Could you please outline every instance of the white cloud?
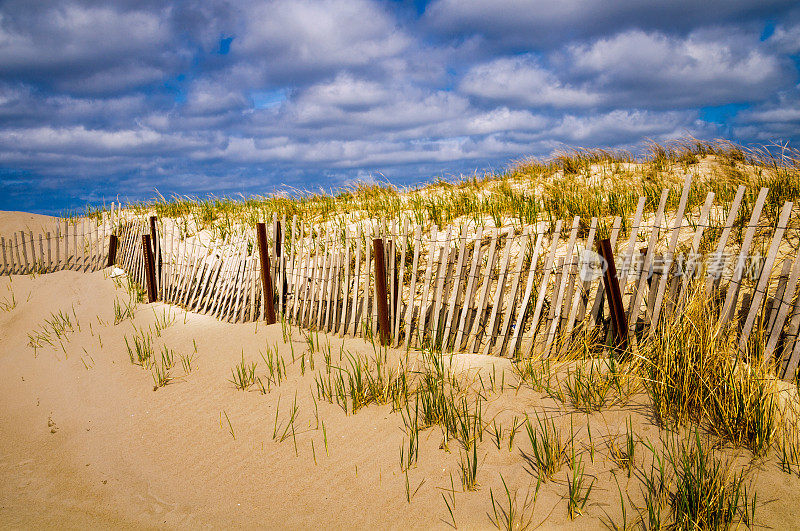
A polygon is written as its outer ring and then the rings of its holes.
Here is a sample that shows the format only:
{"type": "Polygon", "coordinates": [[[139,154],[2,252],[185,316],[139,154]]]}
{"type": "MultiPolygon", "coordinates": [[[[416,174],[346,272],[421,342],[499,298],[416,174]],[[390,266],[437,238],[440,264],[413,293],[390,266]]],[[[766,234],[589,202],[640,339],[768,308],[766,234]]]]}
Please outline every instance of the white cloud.
{"type": "Polygon", "coordinates": [[[146,128],[112,130],[88,129],[82,126],[56,128],[47,126],[29,128],[7,129],[0,130],[0,146],[15,146],[15,150],[46,153],[81,153],[87,156],[108,156],[113,154],[127,156],[158,151],[166,151],[202,146],[202,144],[178,135],[165,135],[146,128]]]}
{"type": "Polygon", "coordinates": [[[476,66],[469,70],[460,84],[459,89],[469,95],[526,105],[562,107],[583,107],[597,105],[600,101],[599,95],[583,89],[570,86],[561,82],[554,73],[540,66],[536,60],[529,56],[509,58],[502,58],[476,66]]]}
{"type": "Polygon", "coordinates": [[[377,4],[366,0],[281,0],[256,4],[247,14],[246,29],[235,49],[251,57],[260,56],[266,65],[273,65],[285,70],[366,65],[375,60],[396,55],[405,50],[411,43],[392,17],[377,4]]]}
{"type": "Polygon", "coordinates": [[[684,105],[717,105],[754,98],[762,98],[766,91],[774,91],[777,86],[785,86],[790,78],[790,73],[776,56],[759,47],[757,41],[748,43],[747,36],[697,32],[684,38],[633,30],[587,44],[569,46],[565,63],[581,75],[594,77],[592,83],[601,86],[609,93],[617,93],[619,101],[639,105],[667,106],[684,105]]]}
{"type": "Polygon", "coordinates": [[[87,62],[96,61],[105,62],[112,58],[138,53],[156,51],[170,40],[169,27],[163,21],[164,12],[118,10],[108,6],[84,6],[73,2],[50,5],[13,19],[6,10],[0,20],[0,67],[12,69],[27,70],[60,66],[78,66],[82,69],[92,66],[87,62]]]}
{"type": "Polygon", "coordinates": [[[633,143],[649,137],[656,138],[676,138],[690,133],[697,113],[687,112],[660,112],[616,110],[598,115],[565,115],[550,132],[556,138],[560,138],[564,141],[588,145],[633,143]]]}

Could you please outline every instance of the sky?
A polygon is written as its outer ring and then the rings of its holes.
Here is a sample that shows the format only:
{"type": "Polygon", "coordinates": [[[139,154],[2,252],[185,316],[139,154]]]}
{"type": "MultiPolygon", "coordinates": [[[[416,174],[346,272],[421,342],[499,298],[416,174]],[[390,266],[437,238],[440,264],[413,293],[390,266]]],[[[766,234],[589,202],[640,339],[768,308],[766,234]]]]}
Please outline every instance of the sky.
{"type": "Polygon", "coordinates": [[[504,169],[514,161],[574,147],[598,147],[641,151],[646,139],[662,142],[691,135],[702,139],[725,138],[747,145],[800,142],[800,4],[792,0],[674,0],[667,2],[588,0],[476,0],[392,1],[358,0],[229,1],[217,0],[159,2],[146,0],[60,1],[0,0],[0,209],[58,213],[113,201],[149,199],[157,195],[227,196],[333,190],[360,182],[386,181],[403,186],[504,169]]]}

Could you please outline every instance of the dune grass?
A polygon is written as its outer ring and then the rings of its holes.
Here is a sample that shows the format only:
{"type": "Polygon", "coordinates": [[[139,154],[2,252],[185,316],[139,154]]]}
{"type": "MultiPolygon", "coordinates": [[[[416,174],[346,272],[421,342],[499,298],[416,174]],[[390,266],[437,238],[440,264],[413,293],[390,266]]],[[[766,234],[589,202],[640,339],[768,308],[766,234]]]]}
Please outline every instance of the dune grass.
{"type": "MultiPolygon", "coordinates": [[[[256,244],[252,226],[261,221],[296,218],[299,225],[305,224],[307,231],[294,237],[315,239],[323,226],[343,238],[345,226],[353,222],[387,223],[408,218],[426,231],[433,225],[442,226],[467,222],[483,226],[506,226],[548,222],[551,226],[559,219],[598,217],[605,224],[615,216],[621,216],[625,233],[639,196],[646,196],[645,215],[655,212],[662,188],[671,190],[667,206],[668,211],[675,210],[685,173],[696,175],[686,208],[693,212],[701,206],[708,192],[714,192],[718,203],[724,206],[730,204],[739,185],[747,186],[742,211],[749,211],[762,185],[772,189],[764,210],[766,215],[774,217],[784,202],[800,196],[800,153],[786,146],[770,145],[748,148],[723,140],[705,141],[687,138],[666,144],[651,143],[637,156],[626,152],[579,148],[562,150],[545,159],[524,159],[513,163],[502,171],[460,177],[449,180],[440,179],[418,188],[400,189],[388,183],[370,184],[358,183],[342,189],[316,192],[292,189],[275,196],[221,197],[156,196],[153,200],[130,203],[126,208],[133,213],[174,219],[184,239],[206,231],[215,240],[220,241],[231,235],[246,235],[250,249],[256,244]]],[[[702,253],[710,237],[719,232],[721,220],[712,215],[708,237],[700,244],[702,253]]],[[[286,230],[283,237],[286,250],[293,244],[291,231],[286,230]]],[[[791,222],[792,227],[800,224],[796,213],[791,222]]]]}

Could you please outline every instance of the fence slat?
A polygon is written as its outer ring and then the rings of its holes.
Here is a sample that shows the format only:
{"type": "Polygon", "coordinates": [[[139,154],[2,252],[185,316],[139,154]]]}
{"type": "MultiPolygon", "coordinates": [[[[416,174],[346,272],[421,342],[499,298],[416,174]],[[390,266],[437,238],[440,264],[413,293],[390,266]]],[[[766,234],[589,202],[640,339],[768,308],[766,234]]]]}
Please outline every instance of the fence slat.
{"type": "Polygon", "coordinates": [[[468,337],[466,346],[467,352],[473,353],[477,351],[478,346],[478,336],[483,318],[486,309],[488,294],[492,281],[492,273],[494,269],[496,261],[496,252],[499,239],[498,231],[496,230],[492,237],[488,252],[486,266],[484,270],[484,280],[480,291],[475,313],[470,333],[468,337]]]}
{"type": "Polygon", "coordinates": [[[387,284],[389,321],[390,333],[394,330],[395,294],[396,256],[396,243],[399,238],[397,232],[397,224],[395,219],[393,219],[391,225],[389,238],[386,242],[389,246],[387,251],[388,259],[386,263],[387,269],[387,284]]]}
{"type": "MultiPolygon", "coordinates": [[[[80,246],[81,252],[81,263],[78,271],[86,271],[86,262],[87,258],[86,253],[86,219],[82,217],[81,222],[81,242],[80,246]]],[[[156,237],[154,234],[152,237],[154,242],[156,237]]],[[[157,257],[156,262],[157,264],[157,257]]]]}
{"type": "Polygon", "coordinates": [[[745,351],[759,308],[766,294],[768,284],[773,265],[776,259],[780,244],[787,227],[793,204],[787,201],[782,208],[777,226],[764,264],[762,268],[761,272],[744,326],[740,334],[740,338],[738,349],[740,353],[745,351]]]}
{"type": "Polygon", "coordinates": [[[492,348],[496,336],[495,331],[495,324],[502,301],[505,286],[508,267],[511,257],[510,252],[515,236],[515,230],[512,228],[507,231],[506,242],[500,264],[500,268],[493,300],[491,312],[484,335],[487,340],[483,352],[484,355],[488,355],[492,348]]]}
{"type": "Polygon", "coordinates": [[[352,308],[350,318],[350,323],[345,332],[346,334],[349,329],[352,335],[356,337],[357,333],[359,308],[359,287],[361,283],[361,269],[362,247],[362,240],[359,233],[356,236],[356,252],[354,261],[355,265],[355,273],[353,279],[353,283],[352,300],[351,304],[352,308]]]}
{"type": "Polygon", "coordinates": [[[454,342],[453,351],[461,350],[462,346],[462,340],[466,332],[466,324],[474,294],[475,287],[477,283],[477,272],[481,257],[483,231],[483,227],[480,226],[474,239],[471,264],[467,279],[467,287],[464,296],[457,334],[454,342]]]}
{"type": "Polygon", "coordinates": [[[78,233],[77,226],[77,221],[73,220],[72,224],[73,250],[73,254],[74,258],[71,269],[79,269],[78,262],[78,254],[79,250],[78,248],[77,231],[78,233]]]}
{"type": "MultiPolygon", "coordinates": [[[[327,239],[323,239],[321,233],[319,239],[320,241],[319,258],[317,262],[319,269],[317,273],[317,281],[314,287],[314,296],[311,309],[312,313],[309,323],[309,327],[314,327],[314,329],[319,329],[319,323],[321,310],[324,298],[325,278],[327,273],[328,259],[328,248],[327,239]]],[[[329,237],[328,233],[325,238],[329,237]]]]}
{"type": "Polygon", "coordinates": [[[452,328],[455,311],[462,293],[460,287],[463,275],[464,263],[467,245],[466,227],[461,226],[458,239],[459,243],[458,256],[456,264],[455,277],[448,302],[446,316],[445,328],[443,333],[442,346],[442,351],[449,351],[449,340],[452,328]]]}
{"type": "Polygon", "coordinates": [[[563,220],[557,220],[553,233],[550,250],[547,256],[533,314],[531,318],[530,325],[526,337],[529,341],[528,356],[532,355],[536,344],[536,334],[550,278],[553,272],[553,266],[562,229],[563,220]]]}
{"type": "Polygon", "coordinates": [[[658,240],[661,224],[668,195],[668,189],[663,189],[658,208],[655,216],[650,238],[645,256],[641,275],[631,305],[628,310],[628,325],[630,333],[634,333],[636,328],[640,311],[641,302],[645,292],[645,287],[647,283],[647,278],[654,253],[656,244],[658,240]]]}
{"type": "Polygon", "coordinates": [[[319,251],[319,237],[312,240],[309,244],[309,249],[313,243],[313,257],[310,264],[310,268],[307,283],[307,287],[305,299],[302,311],[302,321],[303,326],[310,329],[310,324],[312,315],[311,308],[313,305],[318,273],[319,251]]]}
{"type": "Polygon", "coordinates": [[[420,346],[422,343],[427,310],[427,301],[433,268],[434,259],[436,251],[437,233],[437,227],[433,224],[431,231],[427,264],[424,280],[424,284],[420,306],[417,328],[417,332],[414,337],[416,346],[420,346]]]}
{"type": "MultiPolygon", "coordinates": [[[[585,317],[585,310],[591,285],[591,279],[578,283],[578,279],[576,279],[576,289],[572,296],[569,314],[567,319],[565,332],[566,336],[570,336],[574,328],[576,317],[579,312],[582,316],[582,321],[585,317]]],[[[590,230],[586,240],[586,245],[584,248],[584,253],[593,249],[597,226],[598,218],[592,217],[590,224],[590,230]]],[[[580,271],[580,257],[579,255],[577,265],[580,271]]]]}
{"type": "Polygon", "coordinates": [[[20,231],[21,246],[24,263],[24,271],[22,272],[29,273],[31,270],[27,252],[27,247],[25,241],[25,235],[24,231],[20,231]]]}
{"type": "MultiPolygon", "coordinates": [[[[544,232],[538,232],[536,242],[531,257],[530,265],[528,269],[528,276],[526,286],[521,304],[517,309],[517,314],[513,333],[508,347],[508,351],[512,357],[516,355],[519,339],[521,335],[524,320],[532,292],[534,280],[536,275],[536,266],[537,266],[542,243],[544,236],[544,232]]],[[[521,269],[519,274],[522,275],[521,269]]]]}
{"type": "Polygon", "coordinates": [[[748,228],[739,253],[733,275],[729,283],[724,304],[720,316],[720,324],[724,324],[729,321],[732,316],[735,309],[746,260],[749,254],[752,243],[761,213],[768,193],[768,189],[764,187],[760,191],[748,224],[748,228]]]}
{"type": "MultiPolygon", "coordinates": [[[[422,234],[421,236],[422,227],[417,225],[414,238],[414,249],[412,262],[411,281],[409,288],[408,301],[405,307],[405,311],[404,316],[405,320],[404,329],[404,338],[408,348],[411,344],[411,332],[412,322],[415,304],[417,277],[422,234]]],[[[399,338],[395,338],[395,346],[399,345],[399,338]]]]}
{"type": "Polygon", "coordinates": [[[436,289],[434,299],[434,311],[431,318],[432,322],[432,334],[431,341],[433,345],[437,345],[441,309],[443,301],[445,284],[450,268],[450,256],[451,246],[450,242],[452,235],[452,226],[449,226],[446,235],[445,241],[440,256],[439,273],[437,277],[436,289]]]}
{"type": "Polygon", "coordinates": [[[498,336],[499,340],[499,346],[496,340],[493,352],[496,354],[503,355],[505,346],[507,341],[511,322],[516,304],[520,281],[522,276],[524,263],[530,240],[530,227],[526,227],[523,231],[521,238],[521,246],[517,258],[516,266],[511,273],[511,285],[503,317],[498,336]]]}
{"type": "Polygon", "coordinates": [[[348,305],[350,298],[351,273],[352,271],[350,265],[352,257],[351,256],[352,247],[348,239],[345,239],[346,253],[343,268],[345,276],[343,287],[342,308],[336,332],[340,337],[344,336],[347,321],[348,305]]]}
{"type": "MultiPolygon", "coordinates": [[[[554,287],[555,305],[551,308],[555,309],[551,312],[552,320],[547,334],[545,346],[545,355],[549,355],[554,341],[555,341],[558,325],[560,321],[563,302],[563,297],[568,273],[562,266],[561,271],[561,277],[554,287]]],[[[565,264],[569,262],[571,264],[574,247],[579,227],[580,218],[575,215],[569,238],[566,253],[563,259],[565,264]]]]}
{"type": "MultiPolygon", "coordinates": [[[[396,270],[397,285],[394,303],[394,309],[393,340],[392,345],[396,347],[399,343],[400,327],[402,320],[403,297],[406,265],[406,258],[408,243],[408,232],[409,218],[404,216],[402,232],[402,245],[399,266],[396,270]]],[[[348,273],[350,269],[348,263],[348,273]]]]}
{"type": "Polygon", "coordinates": [[[683,222],[683,218],[687,202],[692,181],[692,177],[689,173],[686,178],[676,214],[676,219],[672,231],[670,242],[665,257],[663,274],[659,278],[654,302],[652,306],[652,312],[650,324],[650,329],[655,330],[657,324],[660,316],[667,281],[670,277],[669,276],[670,267],[672,263],[675,250],[678,242],[681,229],[683,222]]]}
{"type": "Polygon", "coordinates": [[[713,256],[712,264],[710,264],[706,275],[706,281],[705,288],[706,296],[710,295],[713,286],[721,277],[721,272],[718,274],[714,272],[720,269],[722,264],[724,251],[730,234],[736,219],[737,219],[740,206],[746,190],[746,185],[740,185],[737,189],[737,191],[726,218],[722,233],[718,241],[716,250],[713,256]]]}
{"type": "MultiPolygon", "coordinates": [[[[800,276],[800,252],[795,252],[795,257],[791,267],[789,278],[783,291],[779,296],[779,302],[776,314],[764,352],[764,358],[767,359],[771,358],[781,336],[782,330],[794,297],[798,279],[800,276]]],[[[791,261],[787,258],[787,262],[791,261]]]]}

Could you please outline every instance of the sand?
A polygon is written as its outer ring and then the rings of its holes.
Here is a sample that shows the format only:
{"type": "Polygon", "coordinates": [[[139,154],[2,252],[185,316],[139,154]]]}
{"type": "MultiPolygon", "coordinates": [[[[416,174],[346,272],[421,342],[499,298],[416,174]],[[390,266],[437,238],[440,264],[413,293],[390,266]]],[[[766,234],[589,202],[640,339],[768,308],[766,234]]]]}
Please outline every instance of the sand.
{"type": "MultiPolygon", "coordinates": [[[[137,305],[134,317],[114,325],[114,300],[127,301],[128,294],[103,272],[87,273],[64,271],[45,275],[0,277],[0,301],[16,300],[16,306],[0,312],[0,527],[139,527],[400,528],[452,528],[454,524],[442,495],[454,501],[455,525],[460,528],[492,528],[491,494],[505,501],[502,478],[521,503],[536,492],[537,477],[529,472],[521,452],[531,450],[524,428],[519,431],[509,452],[506,436],[498,450],[487,431],[478,447],[478,490],[464,493],[459,479],[460,445],[454,440],[443,450],[441,429],[434,427],[421,432],[419,462],[407,473],[412,502],[407,501],[406,476],[400,469],[400,448],[406,439],[401,417],[388,406],[372,405],[348,415],[339,406],[311,398],[317,394],[313,376],[323,367],[322,355],[316,354],[316,370],[302,374],[298,363],[291,363],[292,347],[297,355],[306,348],[300,329],[292,328],[292,345],[283,341],[281,325],[229,324],[158,303],[137,305]],[[155,391],[150,371],[130,363],[124,339],[150,326],[157,349],[165,345],[183,355],[197,352],[192,371],[185,375],[180,363],[171,371],[177,379],[155,391]],[[268,393],[235,390],[230,371],[243,358],[258,362],[257,373],[263,376],[266,369],[259,353],[275,346],[286,361],[288,380],[268,393]],[[38,349],[29,346],[29,337],[57,312],[68,315],[75,331],[38,349]],[[295,436],[280,442],[273,439],[275,420],[285,426],[294,399],[298,409],[295,436]],[[175,320],[156,337],[155,323],[166,314],[175,320]]],[[[506,359],[462,355],[454,358],[453,369],[472,376],[505,378],[504,391],[489,392],[483,419],[497,421],[507,433],[513,418],[553,413],[564,430],[572,425],[589,480],[595,481],[585,512],[572,521],[567,517],[567,466],[541,487],[528,513],[533,527],[596,529],[611,521],[621,526],[620,491],[624,497],[630,524],[642,499],[639,481],[614,465],[609,456],[607,441],[624,435],[626,419],[630,418],[637,436],[656,443],[668,434],[655,427],[643,394],[587,417],[530,388],[508,389],[517,382],[506,359]]],[[[800,527],[800,510],[795,501],[800,478],[781,472],[773,458],[756,462],[757,523],[775,528],[800,527]]],[[[338,359],[339,349],[370,356],[374,346],[362,340],[319,335],[338,359]]],[[[745,450],[726,450],[734,459],[748,460],[745,450]]],[[[644,464],[646,452],[641,446],[637,459],[644,464]]],[[[391,353],[391,358],[406,356],[404,351],[391,353]]]]}

